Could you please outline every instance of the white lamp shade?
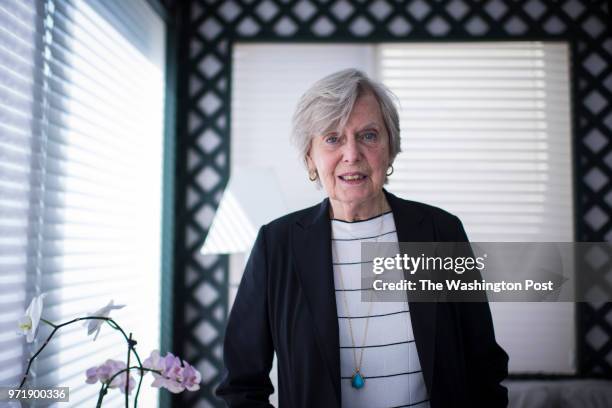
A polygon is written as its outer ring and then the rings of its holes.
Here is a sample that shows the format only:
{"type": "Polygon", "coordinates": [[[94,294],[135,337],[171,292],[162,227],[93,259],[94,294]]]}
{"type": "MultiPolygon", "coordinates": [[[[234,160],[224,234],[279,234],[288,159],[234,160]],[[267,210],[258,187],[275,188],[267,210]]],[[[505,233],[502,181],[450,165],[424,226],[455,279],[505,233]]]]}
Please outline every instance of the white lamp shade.
{"type": "Polygon", "coordinates": [[[272,169],[257,167],[236,167],[233,171],[204,244],[201,250],[202,255],[242,253],[248,253],[253,245],[259,228],[266,223],[285,214],[287,210],[287,206],[281,192],[276,174],[272,169]]]}

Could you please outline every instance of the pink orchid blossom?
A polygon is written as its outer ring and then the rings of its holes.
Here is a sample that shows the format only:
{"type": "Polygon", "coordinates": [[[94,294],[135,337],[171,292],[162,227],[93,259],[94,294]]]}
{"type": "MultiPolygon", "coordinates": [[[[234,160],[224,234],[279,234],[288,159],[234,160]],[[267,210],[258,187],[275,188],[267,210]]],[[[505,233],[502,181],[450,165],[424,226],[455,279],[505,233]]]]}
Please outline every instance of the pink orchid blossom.
{"type": "Polygon", "coordinates": [[[173,393],[178,393],[182,392],[186,389],[190,391],[195,391],[199,389],[199,384],[201,381],[201,374],[192,366],[186,362],[182,361],[171,353],[167,353],[165,357],[160,356],[159,351],[156,350],[151,353],[150,357],[144,361],[143,366],[146,368],[158,371],[160,373],[153,373],[154,380],[152,386],[158,388],[164,388],[173,393]]]}
{"type": "Polygon", "coordinates": [[[200,389],[201,375],[199,371],[189,364],[183,360],[184,367],[183,372],[183,384],[188,391],[196,391],[200,389]]]}
{"type": "MultiPolygon", "coordinates": [[[[159,350],[155,350],[151,352],[149,357],[143,361],[143,367],[147,368],[152,370],[163,371],[164,367],[163,359],[160,355],[159,350]]],[[[154,376],[160,374],[153,373],[154,376]]]]}
{"type": "MultiPolygon", "coordinates": [[[[121,361],[108,359],[105,363],[99,366],[89,368],[86,372],[86,383],[93,384],[99,380],[101,383],[108,384],[109,380],[118,372],[126,368],[126,364],[121,361]]],[[[136,384],[136,381],[132,375],[128,376],[128,372],[123,372],[114,378],[108,386],[110,388],[119,388],[125,394],[126,383],[129,379],[128,395],[133,390],[136,384]]]]}
{"type": "Polygon", "coordinates": [[[97,382],[98,381],[97,372],[98,367],[92,367],[86,370],[86,383],[91,384],[93,384],[97,382]]]}

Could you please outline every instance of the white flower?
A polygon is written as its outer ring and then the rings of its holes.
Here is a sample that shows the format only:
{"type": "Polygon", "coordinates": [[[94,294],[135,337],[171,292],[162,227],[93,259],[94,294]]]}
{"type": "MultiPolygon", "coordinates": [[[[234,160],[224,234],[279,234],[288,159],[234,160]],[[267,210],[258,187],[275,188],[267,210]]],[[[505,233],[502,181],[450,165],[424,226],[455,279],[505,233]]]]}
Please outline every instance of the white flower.
{"type": "Polygon", "coordinates": [[[26,341],[29,343],[33,342],[38,326],[39,325],[43,307],[43,299],[46,294],[42,294],[33,298],[24,315],[19,320],[19,330],[18,334],[26,336],[26,341]]]}
{"type": "MultiPolygon", "coordinates": [[[[90,317],[108,317],[111,310],[118,309],[125,307],[125,305],[114,305],[114,300],[111,300],[108,305],[105,306],[93,313],[88,315],[90,317]]],[[[92,319],[86,321],[85,325],[88,329],[88,336],[95,332],[94,341],[96,340],[100,331],[101,327],[105,320],[99,319],[92,319]]]]}

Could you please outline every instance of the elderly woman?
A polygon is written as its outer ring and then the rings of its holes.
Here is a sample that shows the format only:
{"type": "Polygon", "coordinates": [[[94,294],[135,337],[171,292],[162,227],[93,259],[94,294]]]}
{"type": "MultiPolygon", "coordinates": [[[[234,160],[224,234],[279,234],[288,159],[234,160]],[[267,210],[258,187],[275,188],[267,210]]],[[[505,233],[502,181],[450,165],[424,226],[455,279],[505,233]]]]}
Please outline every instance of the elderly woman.
{"type": "Polygon", "coordinates": [[[321,204],[282,217],[261,228],[246,267],[228,322],[224,346],[226,374],[216,393],[231,407],[269,406],[269,395],[274,391],[269,376],[275,351],[278,359],[279,402],[281,407],[434,407],[504,407],[507,403],[507,391],[500,383],[507,375],[507,354],[496,344],[489,307],[486,302],[461,303],[411,302],[408,296],[405,302],[362,302],[360,282],[360,243],[365,242],[465,242],[467,238],[459,218],[429,205],[404,200],[384,190],[383,186],[393,171],[393,161],[400,150],[399,117],[389,91],[357,70],[349,69],[328,76],[315,83],[302,97],[295,112],[293,137],[303,156],[310,180],[323,187],[328,196],[321,204]]]}

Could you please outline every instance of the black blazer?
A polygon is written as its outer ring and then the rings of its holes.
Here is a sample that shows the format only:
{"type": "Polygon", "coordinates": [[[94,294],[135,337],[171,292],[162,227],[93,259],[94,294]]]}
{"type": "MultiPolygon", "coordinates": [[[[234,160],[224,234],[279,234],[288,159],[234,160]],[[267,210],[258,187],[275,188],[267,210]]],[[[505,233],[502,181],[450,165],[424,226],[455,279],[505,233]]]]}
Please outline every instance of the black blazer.
{"type": "MultiPolygon", "coordinates": [[[[224,343],[225,376],[216,392],[231,407],[269,407],[269,396],[273,391],[269,376],[275,350],[277,355],[279,398],[280,407],[341,407],[339,335],[331,252],[331,229],[329,215],[329,199],[320,204],[282,217],[261,228],[251,253],[228,321],[224,343]]],[[[409,302],[413,332],[432,408],[461,407],[506,407],[507,391],[500,383],[507,375],[508,356],[496,342],[489,307],[486,302],[461,303],[409,302]]],[[[458,218],[438,208],[401,199],[385,191],[395,222],[399,242],[462,242],[468,239],[458,218]]]]}

